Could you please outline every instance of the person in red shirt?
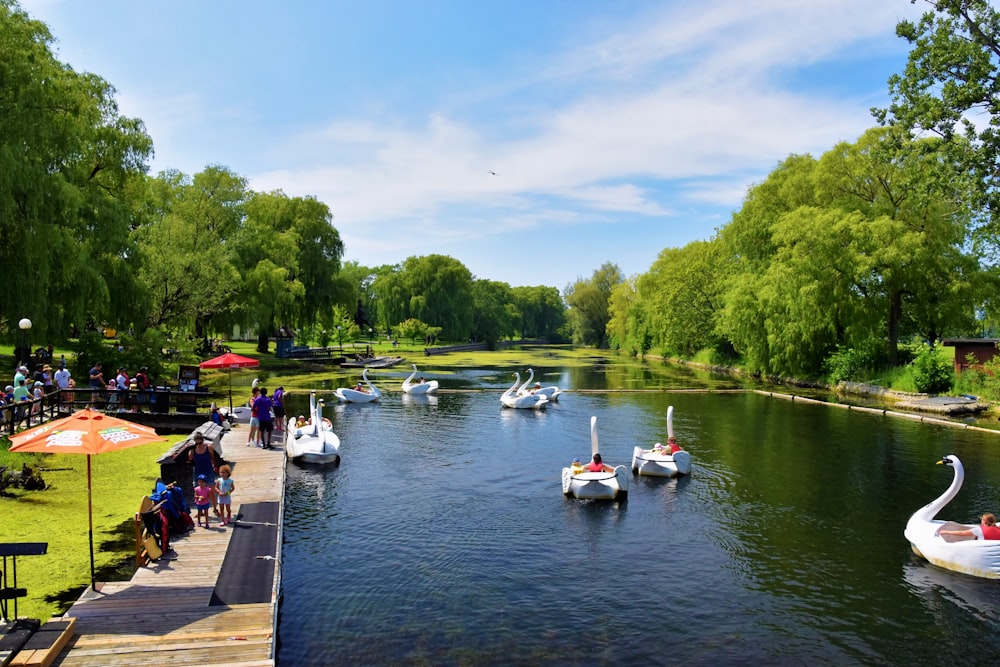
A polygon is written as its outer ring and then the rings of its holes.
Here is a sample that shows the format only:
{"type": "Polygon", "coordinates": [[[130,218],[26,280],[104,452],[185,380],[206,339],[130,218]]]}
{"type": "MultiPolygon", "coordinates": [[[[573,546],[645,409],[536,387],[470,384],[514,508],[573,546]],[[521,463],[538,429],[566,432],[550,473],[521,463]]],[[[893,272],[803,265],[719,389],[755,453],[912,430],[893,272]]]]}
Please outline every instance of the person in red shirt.
{"type": "Polygon", "coordinates": [[[1000,528],[996,524],[996,518],[994,514],[990,513],[982,514],[980,525],[968,530],[939,530],[937,535],[949,535],[969,537],[973,537],[978,540],[1000,540],[1000,528]]]}
{"type": "Polygon", "coordinates": [[[592,462],[586,466],[587,470],[594,472],[614,472],[614,468],[603,463],[602,456],[598,453],[594,453],[592,462]]]}
{"type": "Polygon", "coordinates": [[[668,443],[669,453],[672,454],[683,450],[677,443],[676,439],[673,435],[668,438],[668,443]]]}

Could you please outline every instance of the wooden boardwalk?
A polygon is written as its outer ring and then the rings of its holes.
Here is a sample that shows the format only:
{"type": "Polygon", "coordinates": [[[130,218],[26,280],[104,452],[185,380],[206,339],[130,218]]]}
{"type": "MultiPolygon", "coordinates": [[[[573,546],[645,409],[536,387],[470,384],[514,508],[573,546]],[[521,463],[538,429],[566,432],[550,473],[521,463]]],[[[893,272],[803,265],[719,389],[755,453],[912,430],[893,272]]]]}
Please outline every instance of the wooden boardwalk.
{"type": "MultiPolygon", "coordinates": [[[[210,529],[198,528],[184,536],[172,538],[171,545],[178,555],[177,560],[154,562],[138,570],[129,582],[98,583],[98,591],[88,589],[64,616],[76,618],[75,635],[53,664],[65,666],[206,665],[274,666],[275,659],[275,638],[280,575],[280,560],[276,563],[270,603],[215,606],[209,604],[233,532],[230,526],[221,527],[213,515],[210,529]]],[[[283,515],[285,455],[281,447],[269,451],[246,446],[247,426],[243,425],[222,437],[223,456],[232,466],[236,489],[232,504],[234,518],[242,503],[279,502],[279,524],[283,515]]],[[[281,534],[280,525],[274,555],[280,557],[281,534]]]]}

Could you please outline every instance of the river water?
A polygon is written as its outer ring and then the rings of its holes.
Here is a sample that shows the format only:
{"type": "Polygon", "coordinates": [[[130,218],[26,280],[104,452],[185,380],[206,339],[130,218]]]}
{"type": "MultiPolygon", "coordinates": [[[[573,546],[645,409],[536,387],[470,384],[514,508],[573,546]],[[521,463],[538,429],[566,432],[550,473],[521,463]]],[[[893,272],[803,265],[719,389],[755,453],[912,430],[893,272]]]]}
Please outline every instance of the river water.
{"type": "MultiPolygon", "coordinates": [[[[510,374],[490,369],[458,378],[453,384],[484,389],[420,399],[398,394],[401,373],[380,385],[386,394],[379,404],[328,406],[326,413],[342,441],[342,463],[333,469],[288,464],[277,660],[280,665],[616,665],[869,664],[876,665],[997,664],[1000,650],[993,637],[1000,628],[1000,583],[941,571],[915,558],[902,534],[908,515],[945,491],[952,469],[934,464],[945,454],[957,454],[966,465],[966,485],[941,516],[967,522],[983,511],[1000,510],[995,483],[1000,473],[1000,436],[746,393],[574,391],[543,412],[501,409],[498,393],[510,374]],[[626,501],[586,502],[563,498],[560,468],[590,453],[589,419],[597,415],[602,455],[608,463],[629,465],[633,447],[665,440],[669,405],[679,440],[693,455],[693,474],[681,479],[634,478],[626,501]]],[[[546,380],[579,390],[608,387],[606,368],[585,372],[551,369],[546,380]]],[[[706,383],[702,377],[674,380],[684,389],[706,383]]],[[[640,389],[629,373],[617,383],[640,389]]],[[[731,381],[709,380],[707,385],[725,389],[731,381]]]]}

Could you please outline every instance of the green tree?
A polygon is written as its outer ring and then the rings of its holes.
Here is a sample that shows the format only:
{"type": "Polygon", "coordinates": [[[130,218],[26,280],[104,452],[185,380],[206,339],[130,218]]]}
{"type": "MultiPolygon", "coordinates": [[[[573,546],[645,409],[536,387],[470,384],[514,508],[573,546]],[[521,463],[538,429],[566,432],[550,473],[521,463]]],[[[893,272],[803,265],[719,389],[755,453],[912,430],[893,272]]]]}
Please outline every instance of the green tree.
{"type": "Polygon", "coordinates": [[[132,233],[140,250],[139,277],[150,296],[151,303],[147,324],[152,327],[164,327],[193,332],[198,339],[205,339],[210,332],[214,318],[223,318],[215,324],[223,326],[236,318],[231,312],[242,283],[235,261],[233,242],[242,225],[248,193],[246,180],[224,167],[212,166],[190,178],[177,171],[165,171],[149,181],[147,191],[147,221],[132,233]]]}
{"type": "Polygon", "coordinates": [[[1000,12],[987,0],[926,0],[930,8],[917,22],[903,20],[897,26],[897,34],[912,45],[907,64],[903,72],[890,77],[889,85],[892,101],[888,108],[872,110],[882,122],[891,122],[918,135],[931,132],[944,139],[951,158],[969,175],[978,195],[976,205],[984,205],[989,212],[989,221],[981,230],[980,238],[995,246],[1000,229],[1000,193],[995,186],[1000,170],[1000,79],[997,72],[1000,55],[1000,12]]]}
{"type": "Polygon", "coordinates": [[[473,280],[472,290],[473,304],[473,324],[471,335],[474,340],[488,343],[491,346],[499,340],[512,334],[513,328],[512,314],[508,307],[512,303],[513,295],[508,283],[483,279],[473,280]]]}
{"type": "Polygon", "coordinates": [[[734,225],[719,234],[737,270],[728,281],[718,326],[744,358],[745,366],[758,372],[818,376],[827,357],[842,349],[871,350],[879,340],[886,364],[895,365],[900,337],[917,333],[933,340],[947,330],[963,330],[971,324],[978,287],[986,282],[966,239],[970,212],[962,206],[964,181],[953,177],[948,162],[930,141],[913,148],[891,130],[878,128],[865,133],[856,143],[840,143],[818,161],[787,160],[771,178],[748,196],[747,203],[734,217],[734,225]],[[755,240],[765,240],[769,253],[747,258],[755,240]]]}
{"type": "Polygon", "coordinates": [[[373,283],[373,288],[378,302],[379,320],[388,327],[392,322],[399,322],[412,318],[441,327],[444,337],[450,340],[466,340],[472,331],[473,313],[472,274],[460,261],[441,255],[429,255],[420,257],[410,257],[400,265],[380,268],[373,283]]]}
{"type": "Polygon", "coordinates": [[[411,339],[410,340],[413,345],[419,337],[422,339],[426,337],[428,329],[428,325],[416,318],[410,318],[396,325],[396,332],[399,337],[411,339]]]}
{"type": "Polygon", "coordinates": [[[42,340],[64,337],[71,322],[81,326],[88,320],[120,322],[141,317],[146,305],[130,262],[135,253],[128,236],[139,217],[135,183],[143,179],[153,147],[141,120],[120,116],[113,86],[96,75],[77,72],[57,60],[50,47],[54,39],[44,24],[30,19],[15,1],[1,0],[0,11],[0,265],[14,275],[23,270],[30,279],[15,280],[0,304],[0,320],[15,322],[26,315],[33,321],[32,336],[42,340]]]}
{"type": "Polygon", "coordinates": [[[614,263],[606,262],[599,269],[595,270],[589,280],[580,279],[566,289],[566,301],[569,306],[568,319],[573,330],[574,343],[584,345],[592,345],[599,348],[607,348],[607,325],[610,319],[609,305],[613,287],[622,281],[620,269],[614,263]]]}
{"type": "Polygon", "coordinates": [[[559,342],[560,332],[566,324],[567,314],[567,307],[557,288],[545,286],[519,286],[512,288],[512,302],[508,308],[515,331],[519,331],[522,338],[541,338],[553,342],[559,342]]]}
{"type": "Polygon", "coordinates": [[[638,297],[644,308],[651,339],[650,344],[669,354],[690,356],[703,349],[712,349],[723,354],[729,351],[724,339],[716,334],[717,316],[723,305],[723,294],[731,263],[723,252],[723,246],[718,240],[693,242],[680,249],[664,249],[647,272],[637,280],[638,297]]]}
{"type": "Polygon", "coordinates": [[[342,247],[335,231],[324,233],[322,228],[329,227],[330,214],[326,206],[311,199],[290,198],[279,191],[268,193],[255,193],[247,203],[245,221],[235,240],[237,264],[243,275],[243,290],[240,296],[240,309],[247,321],[257,328],[258,352],[267,353],[270,336],[282,323],[331,322],[330,313],[335,301],[332,292],[333,276],[338,271],[342,247]],[[307,283],[320,295],[309,298],[307,283]],[[321,248],[305,248],[319,244],[321,248]]]}

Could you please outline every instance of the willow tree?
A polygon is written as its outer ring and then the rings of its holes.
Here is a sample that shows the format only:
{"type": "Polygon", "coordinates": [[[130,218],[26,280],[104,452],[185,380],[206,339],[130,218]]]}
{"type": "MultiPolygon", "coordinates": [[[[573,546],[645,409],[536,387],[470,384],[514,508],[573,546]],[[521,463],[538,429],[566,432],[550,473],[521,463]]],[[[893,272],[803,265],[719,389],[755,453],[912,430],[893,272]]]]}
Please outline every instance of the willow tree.
{"type": "Polygon", "coordinates": [[[517,313],[512,307],[513,298],[511,288],[508,283],[477,278],[472,285],[473,309],[473,321],[471,335],[474,340],[487,343],[491,345],[512,334],[517,313]]]}
{"type": "Polygon", "coordinates": [[[664,353],[691,356],[705,348],[724,354],[731,353],[728,344],[716,333],[716,318],[723,305],[723,295],[730,262],[723,252],[723,245],[715,240],[693,242],[680,249],[669,248],[662,251],[646,273],[637,279],[638,297],[647,313],[646,322],[651,337],[650,344],[664,353]]]}
{"type": "Polygon", "coordinates": [[[729,280],[719,324],[751,369],[768,373],[813,376],[821,373],[824,360],[838,348],[876,350],[883,363],[894,366],[899,340],[914,334],[933,340],[948,331],[962,333],[970,324],[977,292],[986,277],[968,243],[970,211],[963,203],[966,185],[933,141],[911,147],[891,130],[879,128],[865,133],[857,142],[838,144],[815,163],[797,162],[798,177],[789,178],[788,163],[778,172],[779,183],[798,183],[794,189],[780,188],[770,181],[763,183],[764,193],[751,192],[747,205],[733,217],[740,224],[722,232],[730,248],[751,246],[739,234],[748,232],[755,239],[766,238],[770,251],[750,263],[734,254],[732,262],[741,269],[729,280]],[[785,194],[764,207],[758,194],[785,194]]]}
{"type": "Polygon", "coordinates": [[[428,256],[410,257],[399,265],[380,269],[373,285],[378,298],[379,318],[386,326],[414,318],[433,326],[441,327],[443,336],[450,340],[463,340],[469,337],[472,330],[474,313],[473,280],[471,272],[459,261],[448,256],[433,254],[428,256]]]}
{"type": "Polygon", "coordinates": [[[515,321],[515,328],[523,338],[541,338],[554,342],[560,340],[561,332],[566,324],[566,305],[558,289],[550,286],[520,286],[512,288],[511,293],[513,301],[511,311],[516,314],[515,321]]]}
{"type": "Polygon", "coordinates": [[[567,317],[573,331],[574,342],[583,345],[592,345],[599,348],[604,348],[608,346],[607,325],[610,319],[609,306],[613,288],[622,281],[621,272],[617,265],[607,262],[595,270],[589,279],[579,279],[566,289],[565,298],[569,306],[567,317]]]}
{"type": "Polygon", "coordinates": [[[153,147],[141,121],[120,115],[115,97],[116,91],[107,81],[91,73],[79,73],[56,59],[51,47],[53,38],[45,24],[30,19],[15,1],[0,0],[0,265],[6,269],[10,288],[0,302],[0,319],[12,323],[27,315],[33,322],[32,333],[36,340],[62,337],[71,322],[81,326],[88,320],[128,321],[139,315],[145,306],[130,261],[134,253],[128,234],[139,216],[133,199],[136,181],[143,179],[153,147]]]}
{"type": "Polygon", "coordinates": [[[321,321],[332,322],[334,305],[345,300],[346,293],[336,280],[343,250],[339,234],[332,226],[332,216],[327,206],[313,198],[290,197],[279,191],[268,193],[255,193],[248,202],[246,218],[234,242],[237,265],[242,275],[240,298],[240,311],[246,322],[258,331],[258,351],[267,352],[270,335],[282,324],[321,321]]]}
{"type": "Polygon", "coordinates": [[[242,228],[246,204],[250,194],[246,180],[225,167],[211,166],[191,177],[175,170],[163,172],[149,182],[147,199],[149,211],[147,222],[135,230],[134,236],[140,249],[139,275],[152,300],[147,324],[153,327],[189,331],[203,339],[211,328],[226,326],[242,285],[233,243],[242,228]]]}

